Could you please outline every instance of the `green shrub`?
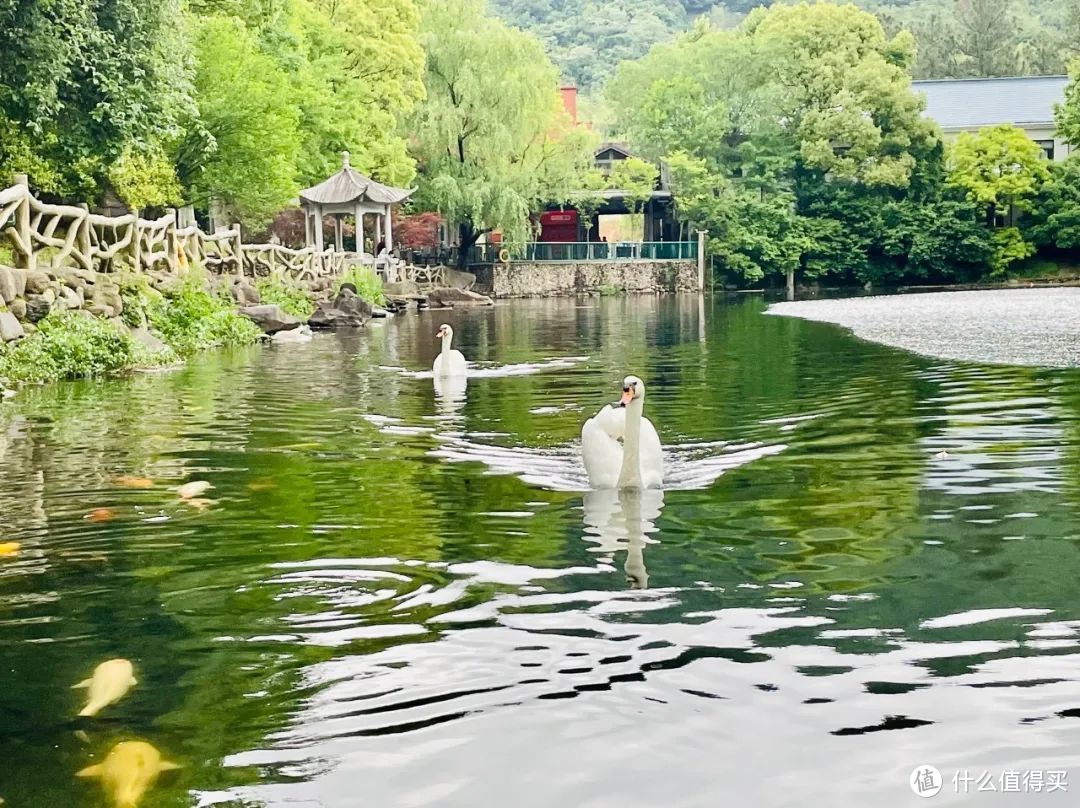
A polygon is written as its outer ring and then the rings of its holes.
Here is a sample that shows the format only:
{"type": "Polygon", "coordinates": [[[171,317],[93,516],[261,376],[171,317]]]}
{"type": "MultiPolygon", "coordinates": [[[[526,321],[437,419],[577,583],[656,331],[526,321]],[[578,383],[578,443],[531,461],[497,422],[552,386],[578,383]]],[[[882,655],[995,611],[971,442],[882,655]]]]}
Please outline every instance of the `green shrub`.
{"type": "Polygon", "coordinates": [[[38,323],[38,331],[14,344],[5,346],[0,353],[0,377],[11,383],[20,383],[93,377],[130,368],[136,364],[137,353],[136,344],[130,336],[105,320],[71,312],[50,314],[38,323]]]}
{"type": "Polygon", "coordinates": [[[386,300],[381,279],[373,268],[362,267],[352,267],[340,276],[335,286],[335,293],[340,290],[341,286],[346,283],[351,283],[356,287],[357,295],[373,305],[383,305],[386,300]]]}
{"type": "Polygon", "coordinates": [[[992,242],[994,250],[990,261],[993,275],[1001,275],[1015,262],[1030,258],[1035,252],[1034,245],[1024,239],[1018,227],[1003,227],[992,231],[992,242]]]}
{"type": "Polygon", "coordinates": [[[256,285],[263,303],[277,305],[286,312],[303,320],[307,320],[314,311],[315,307],[306,291],[293,281],[283,276],[273,275],[259,280],[256,285]]]}
{"type": "Polygon", "coordinates": [[[165,342],[180,356],[189,356],[197,351],[215,347],[252,344],[260,337],[261,331],[254,323],[238,314],[229,300],[209,293],[197,279],[189,279],[157,300],[152,300],[145,310],[151,326],[162,335],[165,342]]]}

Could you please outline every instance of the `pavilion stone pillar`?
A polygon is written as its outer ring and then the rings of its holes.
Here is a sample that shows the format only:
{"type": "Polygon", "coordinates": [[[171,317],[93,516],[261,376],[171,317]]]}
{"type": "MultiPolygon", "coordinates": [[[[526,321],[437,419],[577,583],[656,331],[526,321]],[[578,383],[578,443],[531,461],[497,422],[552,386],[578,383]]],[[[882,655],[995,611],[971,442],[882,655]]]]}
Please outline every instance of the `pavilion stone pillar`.
{"type": "Polygon", "coordinates": [[[390,204],[386,205],[385,226],[385,240],[387,251],[393,252],[392,222],[391,215],[391,209],[390,204]]]}
{"type": "Polygon", "coordinates": [[[311,210],[305,205],[303,209],[304,213],[305,239],[305,247],[309,247],[313,245],[311,210]]]}
{"type": "Polygon", "coordinates": [[[324,252],[324,234],[322,210],[321,205],[315,205],[315,220],[313,223],[315,234],[315,245],[319,253],[324,252]]]}
{"type": "Polygon", "coordinates": [[[362,255],[365,251],[365,242],[366,238],[365,231],[364,213],[358,206],[357,217],[357,252],[362,255]]]}
{"type": "Polygon", "coordinates": [[[374,238],[375,248],[376,255],[378,251],[377,246],[379,242],[383,240],[382,231],[382,216],[376,213],[375,218],[375,234],[374,238]]]}
{"type": "Polygon", "coordinates": [[[343,223],[341,214],[335,214],[334,218],[335,226],[335,248],[337,252],[343,252],[343,223]]]}

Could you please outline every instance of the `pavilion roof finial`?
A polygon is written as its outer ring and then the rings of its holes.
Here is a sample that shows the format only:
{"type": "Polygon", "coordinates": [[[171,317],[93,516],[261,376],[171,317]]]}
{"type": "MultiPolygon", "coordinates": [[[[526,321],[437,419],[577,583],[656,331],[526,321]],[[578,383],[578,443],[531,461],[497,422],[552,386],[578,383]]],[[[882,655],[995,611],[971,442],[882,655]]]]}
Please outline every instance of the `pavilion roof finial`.
{"type": "Polygon", "coordinates": [[[342,151],[342,161],[343,169],[347,169],[350,168],[350,151],[342,151]]]}

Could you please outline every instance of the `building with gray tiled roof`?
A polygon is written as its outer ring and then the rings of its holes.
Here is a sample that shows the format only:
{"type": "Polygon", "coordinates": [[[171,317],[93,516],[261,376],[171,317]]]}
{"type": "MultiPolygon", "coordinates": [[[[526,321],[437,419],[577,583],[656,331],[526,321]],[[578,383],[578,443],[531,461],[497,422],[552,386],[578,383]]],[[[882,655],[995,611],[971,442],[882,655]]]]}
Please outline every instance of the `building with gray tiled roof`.
{"type": "Polygon", "coordinates": [[[1057,136],[1054,121],[1054,105],[1063,101],[1068,79],[1065,75],[968,79],[924,80],[912,82],[913,89],[927,98],[926,115],[936,121],[948,140],[965,131],[974,132],[985,126],[1009,123],[1022,129],[1044,149],[1050,159],[1059,161],[1065,159],[1071,151],[1070,145],[1057,136]]]}

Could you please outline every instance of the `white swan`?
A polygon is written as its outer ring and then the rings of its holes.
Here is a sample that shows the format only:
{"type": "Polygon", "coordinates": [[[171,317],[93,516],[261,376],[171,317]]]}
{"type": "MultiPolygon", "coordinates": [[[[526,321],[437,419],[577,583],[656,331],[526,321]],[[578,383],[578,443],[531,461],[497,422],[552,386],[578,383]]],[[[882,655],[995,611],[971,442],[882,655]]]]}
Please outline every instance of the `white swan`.
{"type": "Polygon", "coordinates": [[[433,364],[433,373],[436,377],[467,376],[467,362],[460,351],[451,349],[453,330],[450,325],[443,324],[435,336],[442,339],[442,347],[441,352],[436,358],[433,364]]]}
{"type": "Polygon", "coordinates": [[[658,488],[663,483],[663,463],[660,439],[652,423],[643,416],[645,384],[634,375],[624,378],[622,399],[616,404],[607,405],[594,417],[586,421],[582,429],[582,448],[585,467],[592,488],[658,488]]]}

